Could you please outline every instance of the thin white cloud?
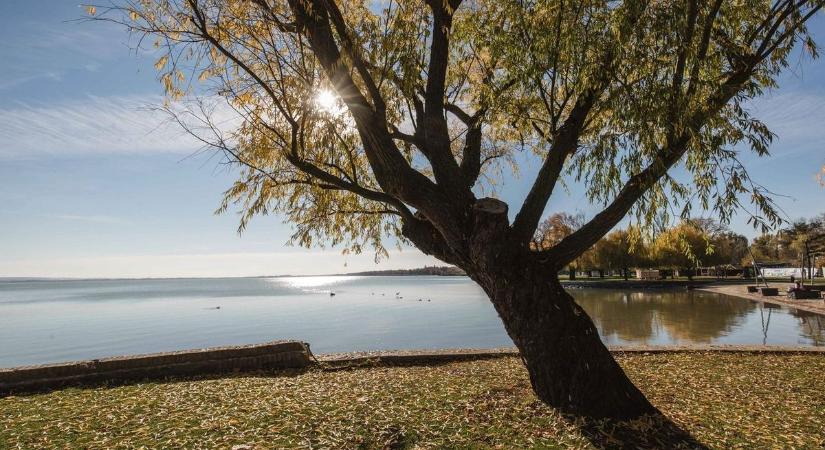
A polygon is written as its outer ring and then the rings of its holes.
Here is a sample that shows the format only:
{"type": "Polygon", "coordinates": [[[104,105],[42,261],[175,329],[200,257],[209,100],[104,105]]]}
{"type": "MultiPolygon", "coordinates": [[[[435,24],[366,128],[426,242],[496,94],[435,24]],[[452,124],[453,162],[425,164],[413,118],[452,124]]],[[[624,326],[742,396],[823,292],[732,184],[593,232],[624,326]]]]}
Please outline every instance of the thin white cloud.
{"type": "Polygon", "coordinates": [[[46,71],[27,75],[23,75],[16,77],[6,77],[0,78],[0,90],[10,89],[27,83],[31,81],[41,80],[45,79],[55,81],[60,81],[64,74],[60,71],[46,71]]]}
{"type": "Polygon", "coordinates": [[[93,223],[100,224],[116,224],[121,225],[130,223],[128,220],[117,217],[104,215],[86,215],[64,214],[49,214],[44,217],[53,219],[69,221],[93,223]]]}
{"type": "Polygon", "coordinates": [[[777,135],[775,145],[801,145],[810,146],[811,144],[820,145],[825,139],[825,92],[818,91],[808,92],[797,92],[779,93],[758,99],[753,106],[753,112],[756,117],[766,123],[771,131],[777,135]]]}
{"type": "MultiPolygon", "coordinates": [[[[53,104],[21,104],[8,108],[0,108],[0,159],[28,159],[54,155],[109,154],[160,152],[190,153],[202,147],[201,143],[170,121],[166,113],[150,108],[163,103],[161,96],[90,97],[53,104]]],[[[221,116],[219,123],[232,127],[232,117],[227,107],[217,111],[221,116]]]]}
{"type": "Polygon", "coordinates": [[[14,24],[0,50],[0,58],[4,63],[4,69],[0,76],[0,91],[9,90],[30,82],[59,81],[65,73],[75,70],[93,71],[105,61],[109,61],[129,51],[129,35],[120,27],[102,23],[28,21],[14,24]],[[123,45],[112,45],[119,42],[123,45]]]}

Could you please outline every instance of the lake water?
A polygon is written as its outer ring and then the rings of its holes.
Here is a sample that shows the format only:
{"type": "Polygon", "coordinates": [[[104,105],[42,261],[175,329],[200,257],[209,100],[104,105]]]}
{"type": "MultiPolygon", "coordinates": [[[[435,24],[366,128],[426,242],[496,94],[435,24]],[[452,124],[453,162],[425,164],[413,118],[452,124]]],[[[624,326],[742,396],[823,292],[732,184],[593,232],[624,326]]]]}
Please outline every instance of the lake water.
{"type": "MultiPolygon", "coordinates": [[[[512,345],[487,297],[479,287],[466,277],[371,277],[337,276],[325,277],[48,281],[0,281],[0,367],[34,364],[214,346],[249,344],[281,339],[297,339],[309,342],[316,353],[391,349],[462,348],[486,348],[512,345]]],[[[610,344],[722,344],[825,345],[825,317],[778,307],[769,308],[738,298],[694,291],[657,291],[639,292],[599,289],[576,289],[570,292],[595,320],[604,341],[610,344]]]]}

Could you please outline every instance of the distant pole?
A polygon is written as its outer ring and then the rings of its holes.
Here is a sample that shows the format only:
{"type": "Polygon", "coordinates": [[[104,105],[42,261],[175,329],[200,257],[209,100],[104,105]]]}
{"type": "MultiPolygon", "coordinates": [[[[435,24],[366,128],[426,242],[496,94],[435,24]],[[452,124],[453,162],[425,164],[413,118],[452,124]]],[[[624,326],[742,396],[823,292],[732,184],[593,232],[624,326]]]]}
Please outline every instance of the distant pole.
{"type": "Polygon", "coordinates": [[[806,267],[808,271],[809,279],[809,283],[812,287],[814,283],[811,256],[809,244],[809,239],[806,238],[804,243],[805,247],[805,260],[807,264],[806,267]]]}
{"type": "MultiPolygon", "coordinates": [[[[756,280],[756,284],[758,287],[759,283],[759,278],[760,274],[759,267],[752,252],[750,248],[748,248],[748,251],[752,259],[752,263],[754,268],[756,280]]],[[[762,274],[762,279],[765,285],[765,287],[769,287],[766,278],[762,274]]]]}

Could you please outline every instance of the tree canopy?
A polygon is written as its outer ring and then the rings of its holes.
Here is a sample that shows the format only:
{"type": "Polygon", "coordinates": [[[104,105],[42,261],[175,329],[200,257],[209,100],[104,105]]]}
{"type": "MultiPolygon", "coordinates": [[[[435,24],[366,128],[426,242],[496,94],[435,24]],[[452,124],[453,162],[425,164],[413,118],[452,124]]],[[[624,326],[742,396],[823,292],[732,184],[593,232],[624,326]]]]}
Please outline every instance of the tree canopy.
{"type": "MultiPolygon", "coordinates": [[[[673,226],[658,230],[656,234],[644,233],[640,228],[633,226],[614,230],[580,255],[571,265],[571,269],[587,270],[592,269],[613,271],[634,268],[662,267],[679,268],[704,267],[736,267],[751,264],[748,239],[744,236],[731,231],[726,225],[707,218],[683,220],[673,226]]],[[[578,229],[585,220],[581,214],[556,213],[551,215],[539,225],[532,244],[535,249],[549,248],[578,229]]],[[[774,235],[764,235],[754,240],[753,251],[763,256],[766,247],[775,245],[772,240],[783,238],[788,241],[788,249],[801,252],[805,239],[812,239],[810,249],[817,250],[819,246],[814,238],[821,226],[821,218],[796,221],[789,229],[799,230],[793,239],[787,237],[791,231],[786,230],[774,235]]]]}
{"type": "Polygon", "coordinates": [[[811,260],[803,264],[815,267],[821,267],[825,261],[825,214],[808,219],[799,219],[774,233],[767,233],[755,238],[751,248],[751,254],[744,258],[747,263],[751,263],[751,255],[759,263],[783,263],[792,262],[799,265],[804,255],[810,256],[811,260]]]}
{"type": "Polygon", "coordinates": [[[125,0],[90,8],[95,17],[126,24],[141,41],[149,36],[161,54],[156,64],[162,84],[173,101],[198,91],[225,100],[243,119],[239,128],[222,131],[202,103],[186,126],[242,168],[238,181],[226,192],[222,210],[236,203],[242,211],[241,228],[256,214],[280,213],[296,226],[295,243],[346,243],[352,251],[371,246],[381,252],[383,236],[402,237],[451,263],[462,258],[468,211],[477,195],[494,188],[519,152],[532,154],[540,170],[510,227],[516,241],[528,245],[556,185],[568,178],[583,181],[589,200],[605,209],[546,252],[549,260],[565,263],[596,242],[630,211],[644,227],[666,220],[674,214],[688,214],[694,204],[713,210],[724,222],[746,200],[758,211],[751,218],[755,226],[773,226],[780,220],[766,191],[750,179],[738,156],[743,147],[765,156],[773,134],[747,109],[748,101],[775,85],[778,72],[787,66],[794,45],[800,43],[815,57],[818,49],[804,27],[807,19],[822,7],[822,1],[650,1],[444,0],[375,2],[346,0],[125,0]],[[667,171],[680,164],[690,176],[679,181],[667,171]]]}
{"type": "Polygon", "coordinates": [[[694,268],[702,265],[706,257],[712,254],[713,250],[706,234],[693,223],[683,222],[677,226],[669,229],[658,235],[652,246],[652,252],[656,261],[664,267],[681,268],[694,268]]]}
{"type": "Polygon", "coordinates": [[[353,252],[370,245],[382,253],[384,236],[404,238],[424,252],[461,268],[486,291],[527,366],[537,397],[566,411],[596,417],[633,418],[656,410],[630,381],[599,338],[594,323],[552,275],[581,256],[631,212],[643,228],[667,221],[673,215],[688,216],[694,203],[727,221],[743,200],[752,203],[754,226],[770,227],[780,221],[767,192],[750,179],[738,156],[746,147],[758,155],[766,155],[773,134],[747,110],[749,101],[774,85],[799,42],[815,57],[817,50],[804,25],[825,4],[825,0],[687,0],[657,1],[463,0],[383,1],[335,0],[114,0],[96,17],[125,24],[140,37],[154,38],[161,55],[156,64],[160,79],[172,101],[194,93],[193,81],[235,109],[242,123],[228,131],[220,128],[211,102],[203,100],[189,116],[177,111],[174,118],[243,169],[238,180],[226,193],[222,210],[236,203],[242,211],[241,228],[254,215],[277,212],[296,225],[295,241],[306,246],[317,242],[346,243],[353,252]],[[547,249],[530,245],[556,186],[572,179],[584,184],[588,199],[603,209],[547,249]],[[513,208],[487,193],[523,153],[539,168],[520,207],[513,208]],[[687,177],[668,174],[679,164],[687,177]]]}

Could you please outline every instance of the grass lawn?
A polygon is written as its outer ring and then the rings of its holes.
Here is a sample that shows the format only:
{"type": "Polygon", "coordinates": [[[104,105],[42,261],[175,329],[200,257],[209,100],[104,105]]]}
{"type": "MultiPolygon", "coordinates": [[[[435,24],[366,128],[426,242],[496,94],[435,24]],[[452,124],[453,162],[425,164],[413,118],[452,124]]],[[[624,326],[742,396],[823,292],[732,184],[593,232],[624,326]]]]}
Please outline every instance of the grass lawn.
{"type": "MultiPolygon", "coordinates": [[[[539,402],[532,394],[526,372],[518,358],[505,358],[422,367],[373,367],[333,371],[314,370],[289,376],[239,375],[226,378],[143,383],[109,388],[69,389],[45,394],[0,398],[0,449],[81,448],[203,448],[239,449],[300,448],[591,448],[595,446],[623,446],[628,438],[649,447],[670,447],[657,419],[624,423],[594,422],[565,418],[539,402]]],[[[825,354],[798,355],[710,353],[677,353],[673,354],[628,354],[617,357],[631,377],[664,413],[701,443],[712,448],[824,448],[825,440],[825,354]]]]}

